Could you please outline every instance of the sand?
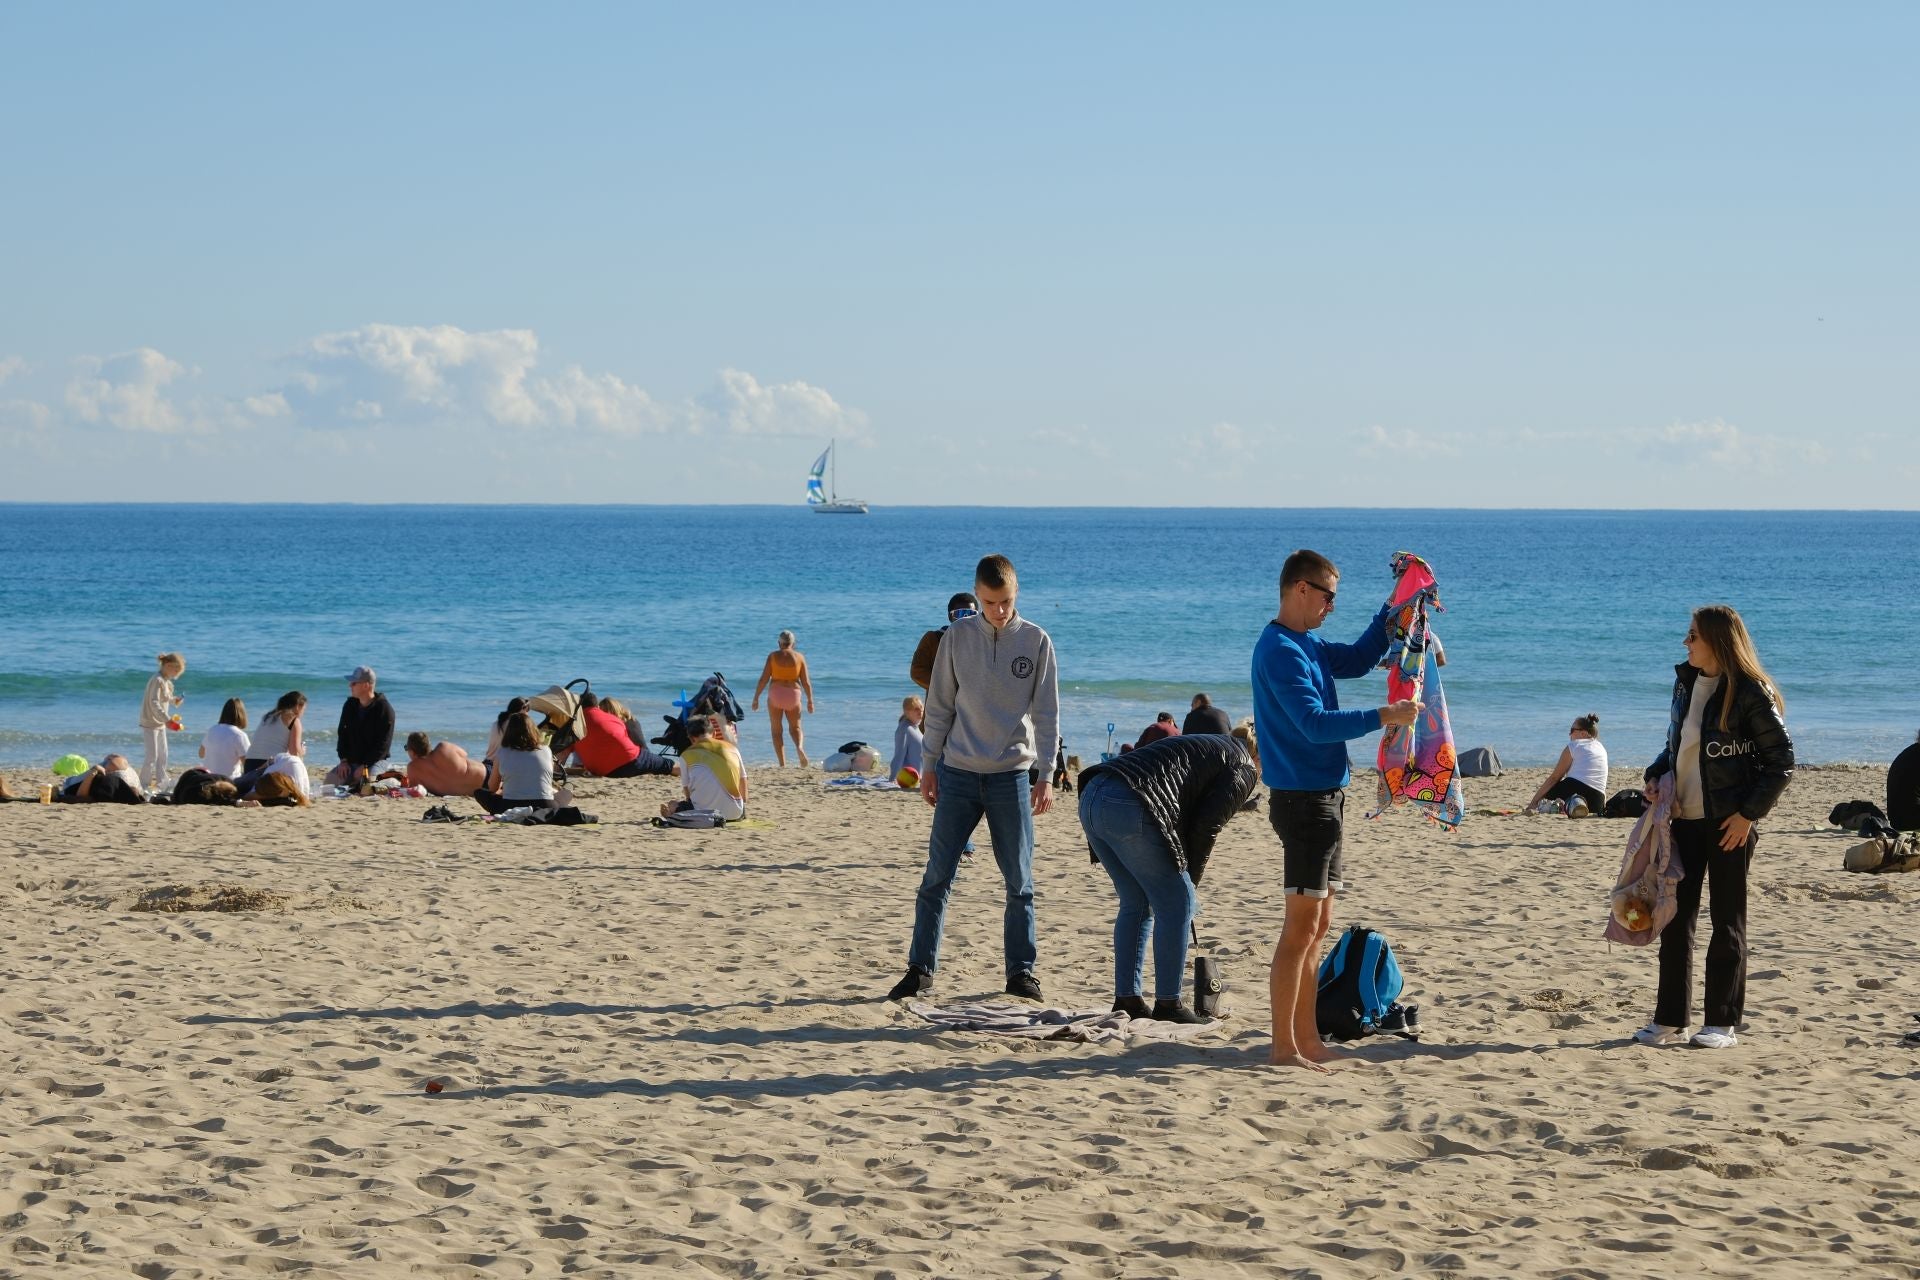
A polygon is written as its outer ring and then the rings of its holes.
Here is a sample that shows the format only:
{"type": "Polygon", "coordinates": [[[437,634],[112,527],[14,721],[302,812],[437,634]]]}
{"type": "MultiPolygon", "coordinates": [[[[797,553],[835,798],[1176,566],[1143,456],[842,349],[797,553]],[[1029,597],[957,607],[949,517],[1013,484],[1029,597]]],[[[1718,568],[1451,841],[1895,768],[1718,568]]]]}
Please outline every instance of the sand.
{"type": "MultiPolygon", "coordinates": [[[[1404,813],[1349,829],[1350,876],[1335,923],[1369,922],[1395,940],[1426,1038],[1375,1043],[1358,1063],[1319,1078],[1267,1068],[1265,967],[1282,915],[1276,843],[1261,813],[1230,825],[1204,885],[1203,939],[1224,964],[1232,1017],[1195,1042],[1102,1047],[938,1032],[879,997],[901,972],[928,818],[916,796],[824,793],[816,773],[754,771],[756,829],[661,831],[643,823],[670,788],[660,779],[586,783],[583,803],[603,825],[575,830],[420,824],[427,801],[338,800],[305,812],[0,805],[6,908],[0,947],[0,1273],[172,1277],[249,1274],[491,1276],[729,1275],[1352,1276],[1920,1275],[1920,1053],[1897,1043],[1920,1007],[1920,876],[1851,876],[1825,813],[1838,800],[1883,795],[1881,770],[1804,770],[1764,829],[1755,879],[1748,1031],[1735,1051],[1645,1050],[1625,1041],[1651,1010],[1654,957],[1598,939],[1628,823],[1478,814],[1451,836],[1404,813]]],[[[1039,824],[1040,977],[1054,1003],[1103,1008],[1110,1001],[1112,889],[1086,858],[1070,803],[1039,824]]],[[[998,884],[984,853],[956,889],[937,997],[992,996],[1000,987],[998,884]]],[[[1517,808],[1542,775],[1525,770],[1469,784],[1473,808],[1517,808]]]]}

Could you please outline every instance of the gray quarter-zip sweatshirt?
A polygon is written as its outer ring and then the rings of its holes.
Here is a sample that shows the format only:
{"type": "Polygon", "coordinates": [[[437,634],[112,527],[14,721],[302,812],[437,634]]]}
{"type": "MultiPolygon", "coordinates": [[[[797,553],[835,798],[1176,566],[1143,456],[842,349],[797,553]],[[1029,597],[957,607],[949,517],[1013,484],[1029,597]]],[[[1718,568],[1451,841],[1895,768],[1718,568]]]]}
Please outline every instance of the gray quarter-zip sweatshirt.
{"type": "Polygon", "coordinates": [[[923,751],[926,771],[943,761],[954,768],[986,774],[1026,770],[1037,763],[1050,770],[1057,751],[1059,707],[1055,658],[1050,638],[1043,629],[1022,619],[1016,612],[997,633],[981,614],[961,619],[948,627],[936,653],[926,704],[923,751]]]}

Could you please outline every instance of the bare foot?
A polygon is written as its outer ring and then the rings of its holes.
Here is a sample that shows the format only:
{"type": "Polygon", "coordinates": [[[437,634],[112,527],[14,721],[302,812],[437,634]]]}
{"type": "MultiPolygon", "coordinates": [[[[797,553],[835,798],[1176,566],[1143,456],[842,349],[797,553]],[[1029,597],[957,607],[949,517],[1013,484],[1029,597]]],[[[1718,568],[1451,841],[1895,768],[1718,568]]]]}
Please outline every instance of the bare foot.
{"type": "Polygon", "coordinates": [[[1301,1056],[1320,1063],[1334,1063],[1359,1060],[1356,1054],[1349,1050],[1329,1046],[1322,1044],[1313,1044],[1302,1050],[1301,1056]]]}
{"type": "Polygon", "coordinates": [[[1319,1073],[1328,1073],[1327,1067],[1299,1053],[1287,1054],[1276,1051],[1269,1057],[1269,1065],[1300,1068],[1319,1073]]]}
{"type": "Polygon", "coordinates": [[[799,752],[799,757],[800,767],[805,768],[810,767],[810,761],[808,756],[803,752],[799,752]]]}

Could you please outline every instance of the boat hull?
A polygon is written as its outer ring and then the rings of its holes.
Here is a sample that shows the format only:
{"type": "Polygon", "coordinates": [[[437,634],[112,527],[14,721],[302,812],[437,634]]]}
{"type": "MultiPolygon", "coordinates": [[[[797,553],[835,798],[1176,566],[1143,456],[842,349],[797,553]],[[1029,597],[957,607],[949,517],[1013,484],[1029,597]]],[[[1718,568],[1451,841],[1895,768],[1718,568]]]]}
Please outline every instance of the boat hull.
{"type": "Polygon", "coordinates": [[[868,514],[868,507],[865,502],[853,500],[834,500],[811,505],[810,509],[814,514],[835,515],[868,514]]]}

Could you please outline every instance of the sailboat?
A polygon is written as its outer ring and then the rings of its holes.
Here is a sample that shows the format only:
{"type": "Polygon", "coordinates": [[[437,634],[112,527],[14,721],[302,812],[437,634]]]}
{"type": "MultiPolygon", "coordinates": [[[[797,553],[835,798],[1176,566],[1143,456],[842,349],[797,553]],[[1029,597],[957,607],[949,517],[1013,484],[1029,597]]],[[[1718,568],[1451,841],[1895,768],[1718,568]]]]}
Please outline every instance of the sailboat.
{"type": "Polygon", "coordinates": [[[834,491],[830,477],[833,466],[836,442],[832,442],[827,450],[820,455],[810,469],[807,487],[807,504],[815,514],[868,514],[868,506],[865,501],[854,499],[840,499],[834,491]]]}

